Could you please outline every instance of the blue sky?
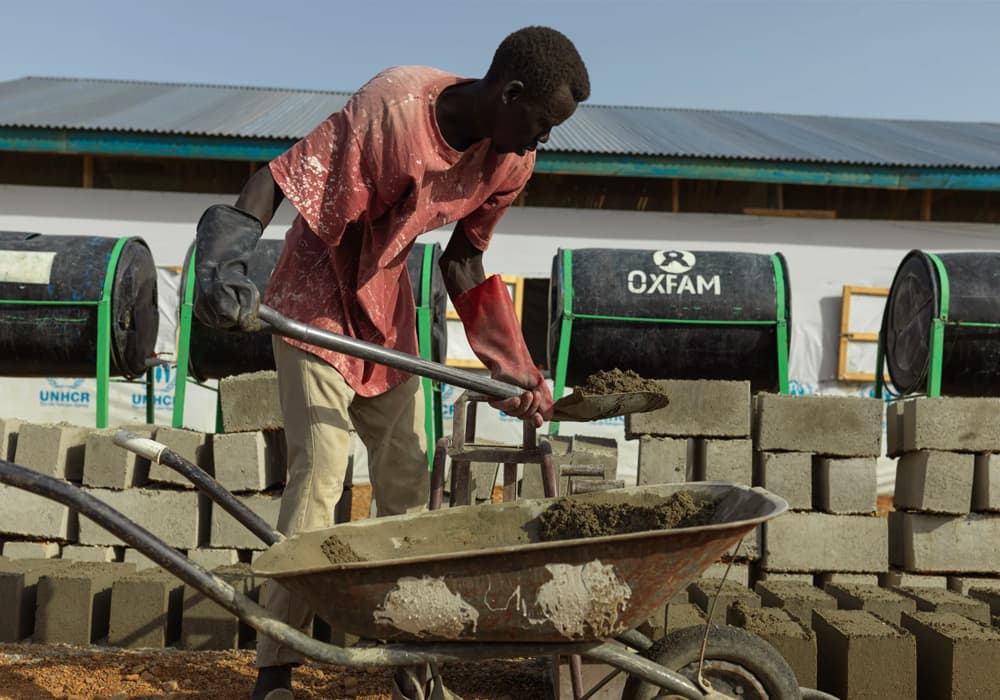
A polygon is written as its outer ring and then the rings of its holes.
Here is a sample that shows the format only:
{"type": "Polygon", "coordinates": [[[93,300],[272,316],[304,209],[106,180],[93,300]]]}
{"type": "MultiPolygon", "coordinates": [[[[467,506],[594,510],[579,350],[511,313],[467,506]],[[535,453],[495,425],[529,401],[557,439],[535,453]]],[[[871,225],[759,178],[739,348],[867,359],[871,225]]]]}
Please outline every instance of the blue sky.
{"type": "Polygon", "coordinates": [[[130,0],[19,0],[0,3],[0,81],[31,75],[265,86],[327,90],[353,90],[383,68],[401,64],[426,64],[473,77],[484,73],[497,43],[509,32],[532,23],[559,28],[574,41],[591,71],[592,103],[874,117],[1000,122],[1000,0],[510,0],[308,1],[130,0]]]}

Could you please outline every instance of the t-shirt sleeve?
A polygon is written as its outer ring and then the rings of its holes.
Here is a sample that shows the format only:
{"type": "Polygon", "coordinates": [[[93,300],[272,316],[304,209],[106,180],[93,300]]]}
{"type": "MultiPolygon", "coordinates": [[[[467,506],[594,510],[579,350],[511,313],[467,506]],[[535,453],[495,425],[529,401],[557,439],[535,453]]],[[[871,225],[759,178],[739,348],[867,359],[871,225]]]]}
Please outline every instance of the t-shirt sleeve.
{"type": "Polygon", "coordinates": [[[371,179],[365,171],[365,164],[346,109],[331,115],[306,136],[269,164],[274,180],[311,229],[330,246],[338,244],[346,226],[362,217],[368,208],[372,195],[371,179]]]}
{"type": "Polygon", "coordinates": [[[517,169],[508,180],[505,187],[495,192],[474,211],[462,219],[462,226],[467,238],[473,246],[482,251],[486,250],[489,244],[496,226],[506,211],[517,198],[525,187],[533,169],[534,160],[533,153],[531,157],[523,160],[527,161],[517,169]]]}

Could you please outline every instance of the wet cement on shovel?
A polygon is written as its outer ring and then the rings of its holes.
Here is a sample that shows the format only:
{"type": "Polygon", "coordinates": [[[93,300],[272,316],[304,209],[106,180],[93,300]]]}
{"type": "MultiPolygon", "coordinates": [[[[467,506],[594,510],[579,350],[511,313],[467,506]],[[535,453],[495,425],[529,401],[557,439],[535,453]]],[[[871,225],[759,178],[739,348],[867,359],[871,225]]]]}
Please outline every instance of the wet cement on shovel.
{"type": "Polygon", "coordinates": [[[643,378],[633,370],[616,369],[597,372],[589,376],[583,385],[575,387],[575,391],[592,396],[620,393],[649,392],[665,394],[664,389],[655,380],[643,378]]]}
{"type": "Polygon", "coordinates": [[[708,524],[715,513],[716,503],[710,499],[700,495],[682,491],[672,495],[663,503],[656,506],[637,506],[630,504],[601,504],[581,503],[571,499],[564,499],[555,503],[539,516],[541,541],[547,541],[594,537],[685,527],[693,527],[708,524]]]}

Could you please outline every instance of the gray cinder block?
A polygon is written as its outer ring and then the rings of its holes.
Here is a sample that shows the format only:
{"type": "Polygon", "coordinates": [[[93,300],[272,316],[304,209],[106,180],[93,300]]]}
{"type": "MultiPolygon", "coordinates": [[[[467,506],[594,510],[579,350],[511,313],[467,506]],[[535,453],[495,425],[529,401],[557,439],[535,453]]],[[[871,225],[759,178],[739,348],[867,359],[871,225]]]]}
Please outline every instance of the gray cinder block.
{"type": "Polygon", "coordinates": [[[977,454],[974,459],[974,470],[972,504],[972,510],[978,512],[1000,512],[1000,456],[993,454],[977,454]]]}
{"type": "Polygon", "coordinates": [[[751,486],[753,479],[753,448],[751,439],[712,439],[696,438],[695,443],[695,460],[694,479],[698,481],[721,481],[751,486]]]}
{"type": "MultiPolygon", "coordinates": [[[[119,431],[118,427],[89,433],[86,440],[83,474],[83,484],[93,487],[121,489],[145,485],[150,467],[150,461],[113,443],[114,435],[119,431]]],[[[128,431],[144,437],[152,437],[155,431],[153,427],[143,428],[129,426],[128,431]]]]}
{"type": "MultiPolygon", "coordinates": [[[[268,547],[245,526],[241,524],[230,514],[217,505],[212,503],[210,524],[209,546],[215,548],[247,549],[262,550],[268,547]]],[[[237,498],[272,527],[276,527],[281,501],[280,495],[254,494],[237,498]]]]}
{"type": "Polygon", "coordinates": [[[108,642],[111,646],[130,648],[162,648],[174,642],[180,636],[181,607],[184,584],[172,574],[158,568],[151,568],[138,573],[120,578],[112,584],[109,621],[108,642]]]}
{"type": "Polygon", "coordinates": [[[953,613],[917,612],[903,615],[902,625],[914,635],[917,647],[917,678],[922,698],[987,698],[996,696],[995,670],[1000,666],[1000,630],[979,624],[953,613]]]}
{"type": "Polygon", "coordinates": [[[32,469],[42,474],[75,482],[81,482],[83,472],[86,438],[91,429],[66,423],[50,424],[40,424],[24,422],[19,428],[15,457],[18,464],[32,469]]]}
{"type": "Polygon", "coordinates": [[[73,542],[77,536],[78,517],[75,511],[70,510],[68,506],[18,488],[0,484],[0,502],[3,506],[0,510],[0,533],[38,538],[49,538],[73,542]]]}
{"type": "Polygon", "coordinates": [[[653,411],[628,415],[625,419],[626,439],[633,439],[645,435],[663,437],[693,437],[742,438],[750,436],[750,383],[746,381],[690,380],[661,380],[657,383],[665,390],[670,402],[666,407],[653,411]]]}
{"type": "MultiPolygon", "coordinates": [[[[161,490],[136,488],[122,491],[103,489],[89,489],[88,492],[140,526],[145,528],[169,546],[181,549],[197,548],[201,543],[203,534],[207,535],[208,511],[209,500],[193,491],[181,490],[161,490]]],[[[115,536],[86,517],[80,519],[79,543],[91,545],[120,545],[124,543],[115,536]]]]}
{"type": "Polygon", "coordinates": [[[789,512],[765,523],[763,533],[763,568],[767,570],[788,571],[838,571],[859,573],[884,571],[888,569],[888,533],[885,519],[859,515],[833,515],[820,513],[789,512]]]}
{"type": "MultiPolygon", "coordinates": [[[[161,426],[156,429],[155,439],[180,456],[199,467],[210,475],[214,475],[214,467],[212,457],[211,435],[190,429],[161,426]]],[[[178,485],[185,488],[194,489],[193,484],[184,476],[164,465],[152,463],[149,469],[148,478],[150,482],[178,485]]]]}
{"type": "Polygon", "coordinates": [[[47,643],[88,644],[107,635],[110,611],[111,586],[117,578],[134,572],[134,566],[122,563],[77,562],[68,567],[49,570],[38,580],[37,603],[34,637],[34,642],[47,643]]]}
{"type": "Polygon", "coordinates": [[[836,599],[838,608],[844,610],[864,610],[895,624],[899,623],[901,615],[905,612],[912,612],[916,610],[916,601],[896,591],[869,584],[830,583],[825,586],[825,591],[836,599]]]}
{"type": "Polygon", "coordinates": [[[213,466],[216,481],[228,490],[234,493],[254,491],[263,491],[283,481],[285,477],[284,431],[253,431],[247,432],[216,434],[212,439],[213,466]]]}
{"type": "Polygon", "coordinates": [[[784,610],[773,607],[758,608],[746,606],[742,601],[737,601],[729,609],[727,619],[728,624],[743,628],[770,643],[790,665],[800,686],[813,688],[816,684],[817,660],[816,636],[809,626],[811,620],[804,623],[784,610]]]}
{"type": "Polygon", "coordinates": [[[935,450],[920,450],[903,454],[897,462],[893,502],[896,509],[958,514],[964,514],[970,511],[973,492],[973,481],[976,456],[968,453],[946,452],[935,450]]]}
{"type": "Polygon", "coordinates": [[[908,452],[926,449],[934,450],[978,453],[1000,451],[1000,421],[995,420],[1000,411],[1000,397],[918,397],[905,403],[904,416],[904,449],[908,452]]]}
{"type": "Polygon", "coordinates": [[[274,430],[284,427],[280,404],[276,372],[272,369],[222,378],[219,382],[219,398],[223,433],[263,430],[274,430]]]}
{"type": "Polygon", "coordinates": [[[813,477],[814,509],[835,514],[865,514],[875,512],[876,508],[878,487],[876,458],[870,457],[836,458],[816,457],[813,464],[813,477]]]}
{"type": "Polygon", "coordinates": [[[959,573],[1000,574],[1000,547],[995,543],[1000,542],[1000,516],[975,513],[963,516],[941,515],[927,513],[894,511],[889,514],[890,537],[889,556],[892,564],[904,570],[916,573],[959,573]]]}
{"type": "Polygon", "coordinates": [[[757,452],[757,474],[755,482],[769,491],[785,499],[792,510],[812,510],[813,499],[812,454],[803,452],[757,452]]]}
{"type": "Polygon", "coordinates": [[[883,404],[882,400],[848,396],[795,396],[763,393],[757,395],[756,440],[757,449],[764,451],[787,451],[810,452],[820,455],[852,457],[859,456],[878,457],[881,453],[883,404]]]}
{"type": "Polygon", "coordinates": [[[637,485],[668,483],[687,482],[693,474],[688,465],[688,439],[682,438],[654,437],[642,436],[639,441],[637,485]]]}

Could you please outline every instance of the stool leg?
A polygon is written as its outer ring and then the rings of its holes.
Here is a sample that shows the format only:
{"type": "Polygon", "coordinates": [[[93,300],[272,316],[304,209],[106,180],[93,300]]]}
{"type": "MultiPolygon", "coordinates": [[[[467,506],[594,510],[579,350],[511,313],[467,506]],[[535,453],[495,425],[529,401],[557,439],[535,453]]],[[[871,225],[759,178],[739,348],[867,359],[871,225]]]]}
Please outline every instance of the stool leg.
{"type": "Polygon", "coordinates": [[[548,498],[559,496],[558,491],[559,483],[556,474],[552,452],[551,443],[544,439],[539,442],[539,447],[541,455],[541,463],[543,487],[544,496],[548,498]]]}
{"type": "Polygon", "coordinates": [[[450,444],[450,439],[446,437],[442,437],[435,443],[434,454],[430,478],[431,480],[430,493],[429,510],[436,510],[441,508],[443,497],[443,491],[445,464],[447,454],[447,450],[450,444]]]}
{"type": "Polygon", "coordinates": [[[504,463],[504,470],[503,502],[509,502],[517,500],[517,463],[504,463]]]}
{"type": "Polygon", "coordinates": [[[467,461],[458,461],[453,459],[451,467],[451,490],[449,503],[451,507],[462,505],[470,505],[472,497],[471,488],[471,463],[467,461]]]}

